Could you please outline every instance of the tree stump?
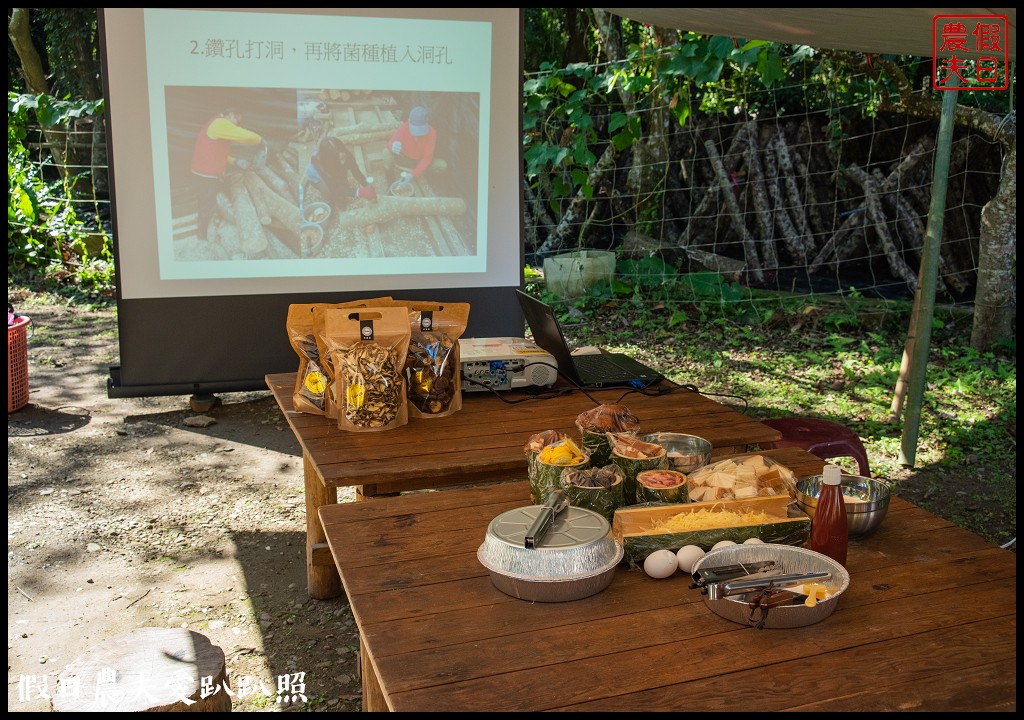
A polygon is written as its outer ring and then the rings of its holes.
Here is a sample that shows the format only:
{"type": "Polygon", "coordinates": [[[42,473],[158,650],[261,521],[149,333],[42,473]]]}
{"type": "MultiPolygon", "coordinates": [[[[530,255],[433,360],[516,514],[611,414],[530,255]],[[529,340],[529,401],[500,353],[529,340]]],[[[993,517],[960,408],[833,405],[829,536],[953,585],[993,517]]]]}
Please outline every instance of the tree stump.
{"type": "Polygon", "coordinates": [[[140,628],[92,647],[68,666],[61,674],[51,704],[54,712],[231,712],[231,704],[224,652],[203,635],[186,629],[140,628]]]}

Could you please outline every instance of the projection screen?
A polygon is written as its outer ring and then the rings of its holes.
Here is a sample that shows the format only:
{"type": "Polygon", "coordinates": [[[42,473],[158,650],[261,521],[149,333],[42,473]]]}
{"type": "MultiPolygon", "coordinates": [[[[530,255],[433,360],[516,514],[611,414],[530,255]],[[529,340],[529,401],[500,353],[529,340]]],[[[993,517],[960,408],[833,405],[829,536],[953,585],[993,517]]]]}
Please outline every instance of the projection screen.
{"type": "Polygon", "coordinates": [[[471,303],[467,337],[523,336],[523,320],[512,291],[523,283],[521,160],[521,11],[517,9],[226,9],[102,8],[100,15],[117,276],[120,365],[111,368],[107,394],[112,397],[224,392],[265,388],[265,374],[295,370],[297,359],[286,337],[285,318],[291,303],[337,302],[387,294],[400,299],[471,303]]]}

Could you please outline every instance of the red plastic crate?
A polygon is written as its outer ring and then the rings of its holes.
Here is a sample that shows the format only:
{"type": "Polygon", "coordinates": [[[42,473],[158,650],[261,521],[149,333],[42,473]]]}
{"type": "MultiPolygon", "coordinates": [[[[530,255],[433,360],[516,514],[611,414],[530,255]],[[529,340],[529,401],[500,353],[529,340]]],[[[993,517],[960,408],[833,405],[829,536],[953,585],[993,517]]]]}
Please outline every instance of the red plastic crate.
{"type": "Polygon", "coordinates": [[[23,316],[16,316],[14,324],[9,325],[8,332],[8,345],[9,357],[8,361],[9,377],[8,409],[9,413],[19,410],[28,403],[29,397],[28,363],[27,342],[29,336],[30,318],[23,316]]]}

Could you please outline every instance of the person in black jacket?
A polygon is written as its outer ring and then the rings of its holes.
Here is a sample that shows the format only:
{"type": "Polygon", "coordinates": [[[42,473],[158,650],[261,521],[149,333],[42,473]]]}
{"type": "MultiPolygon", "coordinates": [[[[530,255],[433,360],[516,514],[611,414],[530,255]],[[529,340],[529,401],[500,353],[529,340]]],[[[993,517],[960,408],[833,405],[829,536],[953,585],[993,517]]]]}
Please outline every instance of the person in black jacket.
{"type": "Polygon", "coordinates": [[[300,189],[300,200],[305,201],[305,189],[309,184],[317,188],[324,201],[328,202],[333,209],[340,211],[347,209],[358,197],[376,201],[376,195],[372,186],[372,178],[367,178],[359,167],[352,151],[337,137],[330,136],[323,139],[312,156],[305,172],[300,189]]]}

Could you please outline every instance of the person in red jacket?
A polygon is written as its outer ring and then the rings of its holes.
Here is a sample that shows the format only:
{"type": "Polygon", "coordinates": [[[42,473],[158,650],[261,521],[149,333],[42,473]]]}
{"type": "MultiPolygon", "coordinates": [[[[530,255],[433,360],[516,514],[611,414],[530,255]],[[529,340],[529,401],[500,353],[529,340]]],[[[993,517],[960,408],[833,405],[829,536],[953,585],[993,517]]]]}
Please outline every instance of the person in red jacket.
{"type": "Polygon", "coordinates": [[[390,138],[384,156],[385,165],[395,165],[400,171],[400,182],[407,185],[422,175],[428,170],[437,171],[444,169],[447,163],[435,157],[437,138],[436,130],[429,122],[428,110],[422,106],[415,106],[410,113],[408,120],[400,125],[390,138]]]}
{"type": "Polygon", "coordinates": [[[241,169],[247,169],[249,161],[231,156],[232,144],[253,145],[265,144],[261,135],[241,127],[242,115],[237,109],[226,109],[221,113],[211,118],[202,126],[196,137],[191,166],[198,208],[198,220],[197,235],[202,240],[206,241],[208,228],[217,208],[217,193],[223,189],[223,179],[229,167],[233,165],[241,169]]]}

